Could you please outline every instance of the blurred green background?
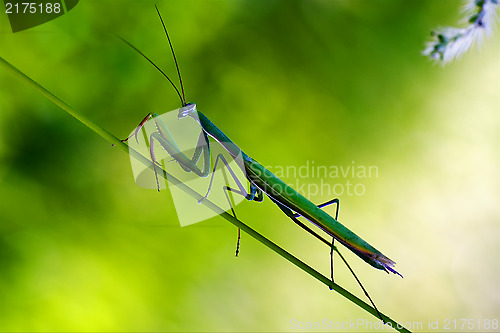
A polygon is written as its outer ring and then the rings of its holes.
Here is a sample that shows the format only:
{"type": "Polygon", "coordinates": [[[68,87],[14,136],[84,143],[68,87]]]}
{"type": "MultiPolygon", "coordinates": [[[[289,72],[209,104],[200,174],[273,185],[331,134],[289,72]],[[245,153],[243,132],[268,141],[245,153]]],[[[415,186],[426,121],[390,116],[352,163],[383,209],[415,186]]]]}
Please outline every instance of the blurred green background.
{"type": "MultiPolygon", "coordinates": [[[[484,320],[500,319],[499,134],[500,87],[499,32],[449,66],[437,66],[420,54],[432,28],[458,23],[461,1],[347,0],[249,0],[99,1],[81,1],[72,11],[49,23],[13,35],[5,14],[0,14],[0,55],[115,135],[123,139],[148,112],[164,113],[180,106],[177,96],[164,78],[113,34],[118,34],[133,43],[175,78],[173,63],[153,3],[158,3],[175,47],[188,98],[247,153],[268,166],[304,166],[308,161],[327,166],[377,166],[379,177],[326,179],[330,183],[360,182],[366,190],[363,195],[341,195],[340,221],[396,261],[404,280],[374,269],[343,248],[344,253],[381,311],[400,322],[428,331],[428,322],[439,320],[439,332],[446,322],[475,319],[475,330],[483,330],[484,320]]],[[[236,228],[220,217],[180,229],[169,191],[144,190],[134,184],[128,156],[108,143],[24,83],[0,68],[0,331],[291,331],[290,320],[305,322],[328,320],[337,323],[361,320],[376,324],[377,320],[243,233],[240,257],[235,259],[236,228]]],[[[262,204],[245,202],[236,208],[241,219],[324,273],[329,273],[329,250],[289,221],[268,198],[262,204]]],[[[337,257],[335,274],[337,282],[363,299],[362,293],[337,257]]],[[[324,194],[309,196],[317,204],[332,198],[324,194]]],[[[300,181],[319,184],[319,178],[300,181]]],[[[283,180],[295,184],[293,176],[283,180]]]]}

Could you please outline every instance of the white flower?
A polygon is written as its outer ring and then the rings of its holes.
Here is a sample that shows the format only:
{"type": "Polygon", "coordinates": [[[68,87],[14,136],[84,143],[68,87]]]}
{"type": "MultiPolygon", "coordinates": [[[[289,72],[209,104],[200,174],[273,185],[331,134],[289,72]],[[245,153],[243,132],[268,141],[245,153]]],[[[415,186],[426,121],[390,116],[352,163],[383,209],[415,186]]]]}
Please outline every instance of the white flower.
{"type": "Polygon", "coordinates": [[[490,33],[495,19],[496,7],[500,0],[470,0],[463,9],[467,14],[466,20],[468,27],[462,29],[450,27],[443,28],[438,31],[431,34],[436,38],[427,44],[427,48],[423,51],[423,55],[427,55],[436,60],[446,63],[460,57],[464,53],[475,43],[481,41],[484,35],[490,33]]]}

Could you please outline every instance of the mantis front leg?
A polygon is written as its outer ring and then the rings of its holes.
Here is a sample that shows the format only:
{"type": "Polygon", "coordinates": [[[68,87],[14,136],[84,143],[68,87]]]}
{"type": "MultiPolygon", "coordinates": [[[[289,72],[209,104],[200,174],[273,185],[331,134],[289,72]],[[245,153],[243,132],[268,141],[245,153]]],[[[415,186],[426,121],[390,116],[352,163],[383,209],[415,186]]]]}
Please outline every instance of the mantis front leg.
{"type": "Polygon", "coordinates": [[[186,172],[192,172],[201,177],[207,177],[210,171],[210,148],[207,134],[202,129],[199,135],[195,150],[191,159],[181,150],[162,119],[156,114],[150,113],[142,120],[134,132],[121,142],[125,142],[134,137],[138,143],[138,135],[148,121],[153,121],[155,131],[149,135],[149,152],[154,169],[158,192],[160,189],[159,181],[156,167],[161,165],[158,161],[157,154],[155,151],[155,142],[159,143],[160,147],[168,153],[180,166],[186,172]],[[199,168],[198,163],[203,154],[203,165],[199,168]]]}

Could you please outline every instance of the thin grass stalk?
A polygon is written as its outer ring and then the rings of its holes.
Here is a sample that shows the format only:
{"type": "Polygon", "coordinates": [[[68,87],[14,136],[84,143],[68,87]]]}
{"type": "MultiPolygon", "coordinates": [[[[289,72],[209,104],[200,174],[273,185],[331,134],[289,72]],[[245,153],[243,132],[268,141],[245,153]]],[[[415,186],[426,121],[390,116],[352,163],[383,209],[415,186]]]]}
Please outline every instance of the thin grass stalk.
{"type": "MultiPolygon", "coordinates": [[[[242,230],[258,241],[272,250],[304,271],[364,310],[379,319],[377,311],[371,306],[325,276],[293,255],[270,240],[247,225],[220,208],[206,198],[200,202],[211,209],[222,217],[242,230]]],[[[115,136],[95,123],[82,113],[69,105],[36,82],[4,59],[0,56],[0,64],[15,76],[32,87],[55,104],[109,142],[118,147],[148,167],[153,170],[151,161],[138,152],[134,150],[115,136]]],[[[198,201],[204,197],[180,181],[163,170],[162,176],[176,186],[198,201]]],[[[400,332],[410,332],[388,316],[380,312],[382,317],[388,325],[400,332]]]]}

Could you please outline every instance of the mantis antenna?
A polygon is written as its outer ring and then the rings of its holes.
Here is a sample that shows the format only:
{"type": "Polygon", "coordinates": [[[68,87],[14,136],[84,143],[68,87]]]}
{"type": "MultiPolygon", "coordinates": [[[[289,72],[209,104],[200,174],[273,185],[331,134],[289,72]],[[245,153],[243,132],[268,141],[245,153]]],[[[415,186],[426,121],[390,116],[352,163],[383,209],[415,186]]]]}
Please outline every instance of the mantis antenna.
{"type": "Polygon", "coordinates": [[[176,67],[179,79],[180,86],[182,94],[183,106],[186,106],[186,102],[181,75],[178,64],[173,47],[173,46],[170,39],[165,25],[157,5],[155,5],[155,8],[157,12],[161,22],[171,50],[176,67]]]}
{"type": "Polygon", "coordinates": [[[185,97],[181,75],[175,53],[165,25],[161,15],[156,5],[155,7],[161,22],[171,49],[176,68],[178,75],[181,89],[181,93],[173,82],[168,75],[167,75],[147,56],[141,51],[129,42],[120,36],[116,36],[138,53],[157,69],[169,82],[175,90],[181,101],[183,107],[187,105],[185,97]],[[182,91],[182,96],[181,94],[182,91]]]}
{"type": "Polygon", "coordinates": [[[144,58],[154,66],[170,83],[172,85],[180,99],[183,106],[185,106],[185,103],[178,89],[173,82],[156,64],[142,52],[129,42],[120,36],[116,36],[119,38],[137,52],[144,58]]]}

